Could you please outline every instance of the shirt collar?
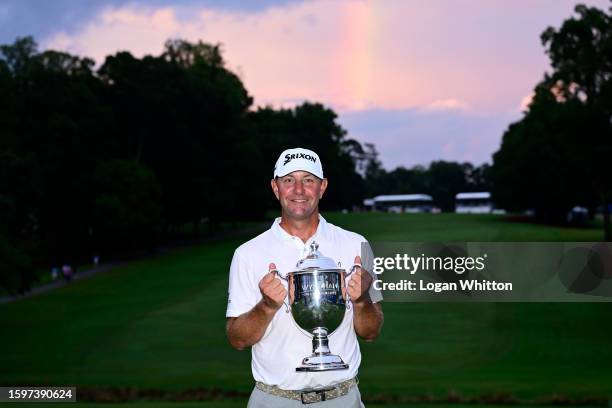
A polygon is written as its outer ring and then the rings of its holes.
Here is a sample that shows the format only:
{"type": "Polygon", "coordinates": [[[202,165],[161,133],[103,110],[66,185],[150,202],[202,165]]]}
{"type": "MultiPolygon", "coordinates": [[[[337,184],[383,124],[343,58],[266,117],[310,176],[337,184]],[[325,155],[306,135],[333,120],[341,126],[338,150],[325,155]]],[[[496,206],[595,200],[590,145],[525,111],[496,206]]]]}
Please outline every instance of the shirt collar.
{"type": "Polygon", "coordinates": [[[324,235],[327,229],[327,222],[321,214],[319,214],[319,223],[316,230],[314,235],[308,239],[307,243],[303,243],[300,238],[293,236],[283,229],[280,225],[281,217],[277,217],[274,221],[271,228],[274,235],[283,241],[290,242],[295,242],[297,238],[301,244],[305,245],[309,245],[313,240],[320,240],[324,235]]]}

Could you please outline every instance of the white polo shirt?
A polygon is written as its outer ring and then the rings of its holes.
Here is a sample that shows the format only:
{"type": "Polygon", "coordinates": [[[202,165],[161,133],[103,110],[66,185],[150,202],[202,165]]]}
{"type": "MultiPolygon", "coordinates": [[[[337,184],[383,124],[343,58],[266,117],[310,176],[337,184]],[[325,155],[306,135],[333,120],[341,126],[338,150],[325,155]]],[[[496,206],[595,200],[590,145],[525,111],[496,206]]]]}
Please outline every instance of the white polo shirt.
{"type": "MultiPolygon", "coordinates": [[[[300,238],[290,235],[279,225],[280,218],[276,219],[270,229],[237,248],[234,254],[230,270],[228,304],[226,317],[236,317],[251,310],[263,298],[259,289],[259,282],[268,271],[269,264],[274,263],[282,276],[296,270],[296,263],[307,255],[312,241],[316,241],[322,254],[340,263],[341,268],[349,272],[357,255],[362,256],[362,264],[366,270],[372,271],[372,253],[368,246],[367,254],[362,254],[361,244],[367,242],[361,235],[343,229],[326,222],[323,217],[319,215],[319,223],[316,233],[305,244],[300,238]]],[[[353,324],[353,308],[347,310],[343,322],[329,337],[329,348],[332,353],[340,356],[344,362],[349,364],[349,369],[323,372],[296,372],[295,368],[300,365],[303,358],[312,355],[312,340],[296,324],[283,305],[276,313],[261,340],[252,347],[252,372],[255,380],[287,390],[297,390],[324,387],[350,379],[357,375],[361,359],[360,350],[353,324]]],[[[383,299],[380,292],[370,287],[370,298],[374,303],[383,299]]]]}

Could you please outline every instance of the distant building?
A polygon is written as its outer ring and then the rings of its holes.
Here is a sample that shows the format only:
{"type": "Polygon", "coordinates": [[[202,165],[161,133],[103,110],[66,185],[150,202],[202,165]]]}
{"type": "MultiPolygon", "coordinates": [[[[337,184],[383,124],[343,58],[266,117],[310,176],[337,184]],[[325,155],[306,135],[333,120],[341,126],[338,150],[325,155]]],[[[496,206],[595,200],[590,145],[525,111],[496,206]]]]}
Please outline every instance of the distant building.
{"type": "Polygon", "coordinates": [[[464,192],[456,195],[455,200],[455,212],[465,214],[472,213],[476,214],[489,213],[493,212],[493,204],[491,200],[491,194],[488,192],[464,192]]]}
{"type": "Polygon", "coordinates": [[[381,195],[369,199],[365,199],[363,203],[365,207],[377,211],[400,213],[410,213],[431,212],[433,207],[433,200],[431,196],[423,194],[406,194],[402,195],[381,195]]]}
{"type": "Polygon", "coordinates": [[[364,199],[363,202],[363,206],[368,210],[372,210],[374,206],[374,199],[370,198],[371,199],[364,199]]]}

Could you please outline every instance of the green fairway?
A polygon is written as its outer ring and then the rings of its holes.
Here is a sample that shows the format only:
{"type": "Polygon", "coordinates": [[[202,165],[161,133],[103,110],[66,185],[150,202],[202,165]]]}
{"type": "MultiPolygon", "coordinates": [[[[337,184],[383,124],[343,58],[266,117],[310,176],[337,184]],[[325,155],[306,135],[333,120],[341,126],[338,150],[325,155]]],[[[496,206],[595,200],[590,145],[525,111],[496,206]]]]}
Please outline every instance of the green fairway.
{"type": "MultiPolygon", "coordinates": [[[[224,331],[228,268],[233,251],[244,239],[234,239],[183,249],[127,265],[45,294],[0,306],[2,333],[0,337],[0,385],[70,385],[169,390],[210,389],[248,393],[253,385],[250,369],[250,352],[232,350],[225,338],[224,331]]],[[[362,344],[363,358],[360,374],[362,394],[365,400],[392,400],[393,396],[444,398],[450,394],[466,397],[508,395],[521,399],[548,401],[566,398],[612,398],[612,327],[609,323],[612,312],[611,304],[410,304],[388,303],[384,305],[385,323],[381,337],[375,342],[362,344]]],[[[327,220],[356,231],[375,241],[593,241],[602,239],[600,229],[566,229],[508,222],[497,216],[465,215],[328,214],[327,220]]],[[[243,401],[200,404],[206,408],[245,406],[243,401]]],[[[166,403],[142,405],[161,408],[166,403]]]]}
{"type": "Polygon", "coordinates": [[[486,214],[455,214],[451,213],[433,214],[401,214],[379,213],[349,214],[331,213],[324,215],[327,220],[335,224],[360,233],[371,241],[457,241],[488,242],[492,241],[503,242],[536,242],[543,241],[547,242],[558,241],[564,242],[579,241],[603,241],[603,229],[597,222],[597,228],[563,228],[527,223],[510,222],[509,218],[486,214]]]}

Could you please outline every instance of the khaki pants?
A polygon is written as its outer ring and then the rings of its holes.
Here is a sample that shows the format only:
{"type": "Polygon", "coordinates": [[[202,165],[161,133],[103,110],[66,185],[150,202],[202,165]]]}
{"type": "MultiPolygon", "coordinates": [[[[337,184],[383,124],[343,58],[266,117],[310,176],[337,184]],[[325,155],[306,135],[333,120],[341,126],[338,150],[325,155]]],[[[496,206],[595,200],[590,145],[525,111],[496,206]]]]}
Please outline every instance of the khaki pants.
{"type": "Polygon", "coordinates": [[[351,388],[346,395],[331,400],[315,403],[303,405],[301,401],[294,400],[276,396],[264,392],[255,387],[249,399],[247,408],[283,408],[287,407],[304,408],[331,408],[335,407],[340,408],[365,408],[364,404],[361,401],[360,393],[357,386],[351,388]]]}

